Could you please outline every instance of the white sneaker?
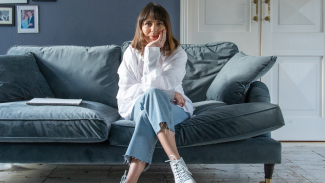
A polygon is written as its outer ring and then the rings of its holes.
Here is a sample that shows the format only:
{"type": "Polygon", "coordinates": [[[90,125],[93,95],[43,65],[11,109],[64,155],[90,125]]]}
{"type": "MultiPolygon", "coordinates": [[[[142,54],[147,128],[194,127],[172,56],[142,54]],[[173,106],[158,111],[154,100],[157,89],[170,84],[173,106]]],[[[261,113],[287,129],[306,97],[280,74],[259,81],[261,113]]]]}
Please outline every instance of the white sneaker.
{"type": "Polygon", "coordinates": [[[192,174],[188,169],[182,157],[179,159],[175,159],[177,158],[173,155],[169,155],[172,156],[173,156],[175,160],[171,159],[164,162],[170,162],[171,167],[174,175],[175,183],[196,183],[196,181],[192,178],[192,174]]]}
{"type": "Polygon", "coordinates": [[[127,176],[126,177],[127,170],[125,170],[125,172],[121,179],[120,183],[126,183],[127,182],[127,178],[126,180],[127,176]]]}

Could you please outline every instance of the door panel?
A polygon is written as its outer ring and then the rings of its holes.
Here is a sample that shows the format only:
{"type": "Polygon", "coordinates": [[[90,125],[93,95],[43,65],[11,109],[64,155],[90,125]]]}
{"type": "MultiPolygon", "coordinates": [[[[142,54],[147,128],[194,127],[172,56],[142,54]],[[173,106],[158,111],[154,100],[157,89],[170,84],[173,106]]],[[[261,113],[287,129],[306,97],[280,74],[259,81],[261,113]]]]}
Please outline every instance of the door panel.
{"type": "Polygon", "coordinates": [[[181,32],[184,44],[203,44],[211,42],[224,41],[234,42],[238,46],[239,50],[250,55],[261,56],[267,56],[274,55],[278,57],[277,61],[271,70],[265,75],[261,79],[268,87],[270,91],[271,103],[278,104],[281,108],[285,119],[286,125],[278,130],[272,132],[272,137],[277,140],[294,141],[325,141],[325,120],[324,115],[325,111],[324,72],[324,52],[325,48],[324,21],[325,0],[270,0],[270,4],[266,4],[264,0],[259,0],[258,14],[256,11],[256,5],[253,0],[181,0],[181,8],[182,12],[181,17],[186,17],[182,23],[181,32]],[[258,15],[259,19],[257,22],[253,20],[254,15],[258,15]],[[270,22],[264,18],[270,16],[270,22]]]}
{"type": "MultiPolygon", "coordinates": [[[[274,66],[266,75],[262,77],[262,81],[269,87],[271,96],[271,102],[279,105],[283,113],[285,119],[286,125],[272,134],[273,138],[278,140],[297,141],[325,141],[325,133],[321,132],[325,129],[324,108],[324,50],[325,46],[324,27],[324,4],[322,0],[270,0],[270,21],[262,20],[262,55],[274,55],[278,56],[277,62],[274,66]]],[[[268,6],[263,0],[262,7],[263,18],[269,15],[268,6]]]]}
{"type": "Polygon", "coordinates": [[[208,31],[215,32],[250,32],[250,4],[249,0],[207,0],[205,1],[199,1],[199,28],[198,32],[210,32],[208,31]],[[219,16],[221,18],[215,18],[219,16]]]}
{"type": "Polygon", "coordinates": [[[260,24],[252,19],[256,14],[256,5],[250,0],[188,0],[188,20],[187,25],[188,36],[185,43],[190,44],[203,44],[211,42],[223,41],[234,42],[239,48],[239,49],[247,54],[254,55],[260,55],[260,24]],[[246,46],[248,42],[250,46],[246,46]]]}
{"type": "Polygon", "coordinates": [[[322,117],[321,108],[321,100],[322,96],[320,90],[321,92],[321,83],[322,77],[321,73],[322,57],[279,57],[277,61],[278,61],[278,65],[279,87],[278,92],[279,94],[278,99],[278,103],[281,107],[284,116],[289,117],[315,117],[319,118],[322,117]]]}

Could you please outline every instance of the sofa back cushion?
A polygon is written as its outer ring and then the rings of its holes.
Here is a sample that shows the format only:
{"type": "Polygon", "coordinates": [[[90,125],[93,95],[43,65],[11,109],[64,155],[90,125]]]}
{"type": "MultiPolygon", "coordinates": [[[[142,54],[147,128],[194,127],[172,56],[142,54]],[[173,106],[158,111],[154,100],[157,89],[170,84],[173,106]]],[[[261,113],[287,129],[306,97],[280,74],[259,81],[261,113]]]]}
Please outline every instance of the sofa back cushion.
{"type": "MultiPolygon", "coordinates": [[[[238,47],[234,43],[228,42],[212,42],[214,43],[200,44],[181,44],[181,47],[186,51],[188,58],[186,68],[186,74],[182,82],[183,89],[186,96],[190,98],[192,102],[205,101],[206,99],[206,93],[210,85],[216,76],[220,71],[229,59],[239,52],[238,47]]],[[[132,41],[127,41],[122,44],[122,57],[124,52],[131,42],[132,41]]]]}
{"type": "Polygon", "coordinates": [[[253,56],[247,55],[243,52],[239,52],[231,58],[220,72],[215,78],[208,89],[206,96],[208,100],[213,100],[222,101],[228,104],[236,104],[245,102],[245,97],[251,83],[255,81],[261,77],[270,70],[277,60],[277,56],[253,56]]]}
{"type": "Polygon", "coordinates": [[[206,99],[206,93],[210,85],[216,76],[227,62],[231,58],[239,51],[237,46],[233,43],[229,42],[212,42],[214,43],[200,44],[181,44],[182,48],[186,51],[188,58],[186,69],[186,74],[183,80],[182,84],[184,91],[185,95],[190,98],[192,102],[205,101],[206,99]]]}
{"type": "Polygon", "coordinates": [[[117,70],[120,64],[121,54],[121,47],[114,45],[107,45],[105,46],[88,47],[78,46],[48,46],[44,47],[38,46],[14,46],[8,50],[7,55],[20,55],[29,52],[34,53],[36,60],[41,72],[44,76],[56,98],[76,99],[80,99],[98,102],[117,108],[117,102],[116,97],[118,90],[118,78],[117,70]]]}
{"type": "Polygon", "coordinates": [[[44,77],[40,71],[35,59],[32,53],[27,53],[23,55],[8,55],[0,56],[0,103],[12,102],[17,101],[25,100],[29,100],[35,97],[48,97],[52,98],[54,96],[49,86],[44,77]]]}

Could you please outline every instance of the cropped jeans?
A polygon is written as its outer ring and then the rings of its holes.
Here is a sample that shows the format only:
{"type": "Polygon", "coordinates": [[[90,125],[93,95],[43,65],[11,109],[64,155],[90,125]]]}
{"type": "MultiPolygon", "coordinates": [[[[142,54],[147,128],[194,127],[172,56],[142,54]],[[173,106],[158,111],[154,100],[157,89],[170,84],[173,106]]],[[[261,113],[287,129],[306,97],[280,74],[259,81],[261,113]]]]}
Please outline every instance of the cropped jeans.
{"type": "Polygon", "coordinates": [[[165,134],[170,130],[175,133],[175,129],[174,126],[182,122],[190,117],[190,113],[184,111],[184,109],[178,106],[171,102],[169,97],[166,93],[159,89],[153,88],[149,88],[146,92],[139,96],[135,103],[131,114],[131,118],[135,123],[135,129],[125,155],[124,155],[124,164],[128,164],[130,167],[130,163],[133,157],[139,161],[146,164],[143,172],[147,170],[151,165],[152,159],[156,144],[158,140],[157,134],[161,129],[162,126],[166,124],[165,134]]]}

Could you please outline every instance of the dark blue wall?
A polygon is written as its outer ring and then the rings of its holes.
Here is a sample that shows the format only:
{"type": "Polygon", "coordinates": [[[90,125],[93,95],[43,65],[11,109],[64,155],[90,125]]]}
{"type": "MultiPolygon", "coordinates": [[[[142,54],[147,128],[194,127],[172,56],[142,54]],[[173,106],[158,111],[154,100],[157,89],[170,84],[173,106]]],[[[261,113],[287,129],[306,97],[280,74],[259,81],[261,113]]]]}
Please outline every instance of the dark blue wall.
{"type": "MultiPolygon", "coordinates": [[[[141,10],[150,2],[155,2],[163,6],[168,12],[170,16],[174,37],[179,40],[180,34],[180,0],[157,0],[153,1],[145,0],[58,0],[55,2],[36,2],[29,0],[30,5],[38,5],[40,18],[39,33],[18,33],[17,28],[17,20],[15,27],[0,27],[0,55],[5,54],[8,49],[13,45],[72,45],[89,46],[108,45],[112,44],[121,45],[124,41],[133,40],[137,18],[141,10]]],[[[28,5],[28,4],[15,4],[18,5],[28,5]]]]}

